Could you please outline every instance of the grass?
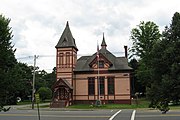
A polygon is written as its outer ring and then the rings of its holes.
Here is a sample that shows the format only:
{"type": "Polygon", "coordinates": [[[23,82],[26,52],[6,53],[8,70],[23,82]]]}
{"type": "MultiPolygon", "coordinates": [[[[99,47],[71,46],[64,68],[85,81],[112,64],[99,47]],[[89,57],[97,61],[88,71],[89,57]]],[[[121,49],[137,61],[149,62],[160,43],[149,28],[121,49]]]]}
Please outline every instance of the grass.
{"type": "MultiPolygon", "coordinates": [[[[150,103],[151,102],[145,99],[146,98],[142,98],[138,100],[139,101],[134,100],[131,105],[127,104],[106,104],[99,106],[92,105],[88,104],[78,104],[72,105],[66,108],[75,109],[90,109],[88,110],[95,109],[135,109],[148,108],[148,107],[150,103]]],[[[180,110],[180,105],[170,105],[169,108],[170,106],[170,110],[180,110]]],[[[31,101],[22,101],[24,102],[19,102],[18,105],[24,105],[31,104],[31,101]]],[[[49,108],[49,105],[41,105],[40,108],[49,108]]],[[[47,101],[46,101],[40,103],[45,103],[50,102],[48,99],[47,101]]],[[[35,107],[36,109],[36,105],[35,103],[35,107]]]]}
{"type": "Polygon", "coordinates": [[[24,105],[31,104],[31,101],[29,100],[23,100],[25,101],[17,102],[17,105],[24,105]]]}
{"type": "MultiPolygon", "coordinates": [[[[33,103],[29,100],[23,100],[25,101],[18,102],[17,105],[24,105],[31,104],[33,103]]],[[[51,101],[52,100],[47,100],[43,101],[40,101],[40,103],[47,103],[51,101]]]]}
{"type": "Polygon", "coordinates": [[[149,103],[150,102],[145,99],[141,99],[137,101],[139,102],[137,104],[137,102],[130,104],[132,105],[126,104],[106,104],[99,106],[92,105],[86,104],[79,104],[70,106],[67,108],[80,109],[131,109],[144,108],[148,108],[149,103]]]}
{"type": "Polygon", "coordinates": [[[180,110],[180,105],[173,105],[169,106],[170,108],[170,110],[180,110]]]}
{"type": "Polygon", "coordinates": [[[87,105],[88,104],[83,105],[85,104],[79,104],[77,105],[73,105],[68,107],[68,108],[81,109],[131,109],[142,108],[146,108],[148,107],[144,107],[140,105],[134,105],[120,104],[107,104],[99,106],[87,105]]]}

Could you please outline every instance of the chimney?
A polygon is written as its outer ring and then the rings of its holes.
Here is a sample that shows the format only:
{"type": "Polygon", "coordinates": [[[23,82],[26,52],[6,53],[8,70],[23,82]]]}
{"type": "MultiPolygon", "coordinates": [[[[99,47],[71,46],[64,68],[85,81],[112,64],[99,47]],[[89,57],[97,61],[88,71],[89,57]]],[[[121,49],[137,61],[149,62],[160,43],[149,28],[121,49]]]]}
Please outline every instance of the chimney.
{"type": "Polygon", "coordinates": [[[127,50],[127,46],[124,46],[125,52],[125,57],[128,58],[127,50]]]}

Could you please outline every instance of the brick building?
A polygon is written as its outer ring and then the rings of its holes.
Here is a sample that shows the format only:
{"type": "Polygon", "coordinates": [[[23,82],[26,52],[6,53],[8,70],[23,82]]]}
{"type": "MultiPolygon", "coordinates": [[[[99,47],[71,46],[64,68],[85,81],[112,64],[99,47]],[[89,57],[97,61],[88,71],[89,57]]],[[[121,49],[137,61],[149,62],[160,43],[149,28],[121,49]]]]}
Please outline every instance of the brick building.
{"type": "Polygon", "coordinates": [[[133,69],[128,66],[127,53],[127,47],[125,47],[125,57],[117,57],[107,50],[107,45],[103,34],[103,38],[100,50],[90,56],[83,56],[77,59],[77,55],[78,49],[76,45],[75,40],[72,35],[68,22],[67,22],[66,26],[56,46],[57,53],[56,58],[57,80],[53,87],[53,97],[50,107],[63,107],[78,103],[82,104],[85,103],[91,104],[95,104],[96,100],[101,100],[103,104],[108,103],[116,103],[131,104],[131,98],[130,77],[130,73],[133,69]]]}

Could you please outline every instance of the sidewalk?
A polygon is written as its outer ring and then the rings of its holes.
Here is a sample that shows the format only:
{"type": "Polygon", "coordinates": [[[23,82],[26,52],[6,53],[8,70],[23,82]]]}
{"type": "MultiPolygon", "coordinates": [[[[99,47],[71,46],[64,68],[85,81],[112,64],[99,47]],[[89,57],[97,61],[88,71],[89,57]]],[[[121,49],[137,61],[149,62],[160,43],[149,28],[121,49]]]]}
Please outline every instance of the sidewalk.
{"type": "MultiPolygon", "coordinates": [[[[6,108],[11,107],[11,109],[32,109],[32,104],[28,104],[24,105],[13,105],[3,106],[6,108]]],[[[42,103],[40,104],[39,105],[39,106],[50,105],[50,103],[42,103]]],[[[34,104],[34,108],[36,109],[37,108],[37,104],[34,104]]]]}
{"type": "MultiPolygon", "coordinates": [[[[40,107],[39,109],[45,111],[83,111],[81,110],[86,111],[91,111],[94,109],[80,109],[66,108],[56,108],[44,107],[40,107]]],[[[6,108],[11,107],[11,110],[32,110],[32,104],[28,104],[24,105],[10,105],[4,107],[6,108]]],[[[47,106],[51,104],[49,103],[43,103],[39,104],[39,106],[47,106]]],[[[34,110],[36,110],[37,108],[37,104],[34,104],[34,110]]]]}

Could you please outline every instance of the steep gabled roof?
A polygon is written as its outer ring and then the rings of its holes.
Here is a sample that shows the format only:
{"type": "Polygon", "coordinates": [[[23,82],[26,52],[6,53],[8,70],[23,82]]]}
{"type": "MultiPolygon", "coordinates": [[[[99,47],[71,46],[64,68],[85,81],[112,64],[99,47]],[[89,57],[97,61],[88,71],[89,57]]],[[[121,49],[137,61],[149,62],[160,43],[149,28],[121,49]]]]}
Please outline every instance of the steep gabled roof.
{"type": "MultiPolygon", "coordinates": [[[[105,41],[104,34],[103,32],[103,41],[102,39],[101,49],[99,50],[99,54],[100,58],[104,59],[106,62],[107,63],[108,63],[110,67],[107,69],[111,71],[112,70],[130,70],[128,71],[132,70],[132,68],[128,66],[128,62],[127,58],[123,57],[117,57],[111,53],[111,52],[106,49],[106,45],[107,46],[105,41]]],[[[94,71],[94,69],[92,67],[93,64],[96,64],[97,58],[97,52],[95,53],[91,56],[83,56],[78,59],[77,62],[76,66],[74,70],[75,72],[82,71],[82,72],[85,71],[94,71]]]]}
{"type": "Polygon", "coordinates": [[[72,35],[69,25],[68,21],[66,25],[66,26],[57,44],[55,47],[58,48],[65,48],[72,47],[76,49],[77,50],[78,50],[76,45],[75,40],[72,35]]]}
{"type": "MultiPolygon", "coordinates": [[[[132,68],[128,66],[128,62],[127,58],[123,57],[117,57],[115,56],[110,52],[106,49],[102,48],[99,51],[100,56],[103,55],[103,57],[104,57],[112,64],[108,70],[132,70],[132,68]]],[[[91,56],[83,56],[78,59],[77,62],[74,72],[75,70],[75,72],[78,71],[76,72],[81,71],[93,71],[93,68],[90,67],[90,63],[95,59],[96,59],[97,52],[95,53],[91,56]]]]}
{"type": "Polygon", "coordinates": [[[114,60],[114,65],[113,66],[108,69],[110,70],[134,70],[132,68],[128,66],[128,61],[126,57],[116,57],[115,62],[114,60]]]}
{"type": "Polygon", "coordinates": [[[90,61],[91,63],[92,56],[84,56],[80,57],[77,61],[76,66],[74,71],[93,71],[93,70],[89,65],[90,61]]]}
{"type": "Polygon", "coordinates": [[[68,89],[73,89],[73,88],[67,80],[65,79],[60,78],[58,81],[56,81],[52,88],[54,89],[55,88],[60,86],[64,86],[70,88],[68,89]]]}

